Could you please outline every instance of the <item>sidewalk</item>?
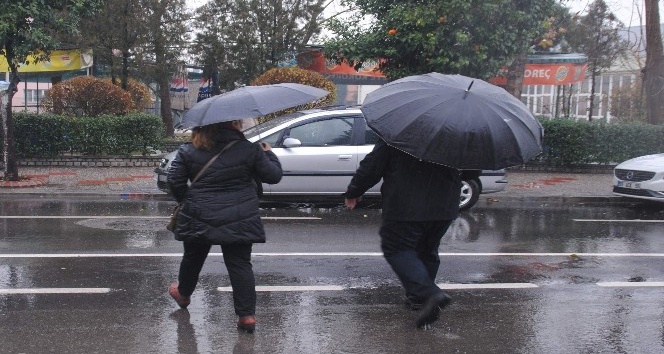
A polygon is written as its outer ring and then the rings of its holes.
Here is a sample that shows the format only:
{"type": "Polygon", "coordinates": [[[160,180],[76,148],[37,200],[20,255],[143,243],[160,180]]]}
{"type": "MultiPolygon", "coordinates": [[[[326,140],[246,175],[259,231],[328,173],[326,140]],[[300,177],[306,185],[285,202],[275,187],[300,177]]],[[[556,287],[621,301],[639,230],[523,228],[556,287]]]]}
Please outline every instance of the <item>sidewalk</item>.
{"type": "Polygon", "coordinates": [[[162,195],[167,198],[167,195],[159,190],[154,179],[154,167],[83,167],[79,168],[69,167],[19,167],[19,175],[27,178],[19,182],[8,182],[0,181],[0,194],[14,193],[33,194],[93,194],[129,196],[151,195],[156,196],[162,195]]]}
{"type": "MultiPolygon", "coordinates": [[[[8,182],[0,182],[0,194],[13,193],[40,194],[92,194],[128,196],[149,196],[170,199],[165,193],[157,189],[153,167],[84,167],[80,168],[64,167],[21,167],[18,174],[29,178],[11,187],[8,182]]],[[[507,175],[508,185],[503,192],[480,195],[480,201],[539,199],[543,198],[565,200],[569,198],[582,198],[596,201],[621,199],[612,195],[612,173],[602,174],[546,173],[537,172],[509,171],[507,175]]]]}
{"type": "Polygon", "coordinates": [[[505,190],[497,193],[481,194],[478,204],[483,203],[487,205],[502,202],[542,202],[573,203],[624,203],[630,201],[612,194],[613,172],[600,174],[584,173],[530,172],[518,171],[507,172],[508,185],[505,190]]]}

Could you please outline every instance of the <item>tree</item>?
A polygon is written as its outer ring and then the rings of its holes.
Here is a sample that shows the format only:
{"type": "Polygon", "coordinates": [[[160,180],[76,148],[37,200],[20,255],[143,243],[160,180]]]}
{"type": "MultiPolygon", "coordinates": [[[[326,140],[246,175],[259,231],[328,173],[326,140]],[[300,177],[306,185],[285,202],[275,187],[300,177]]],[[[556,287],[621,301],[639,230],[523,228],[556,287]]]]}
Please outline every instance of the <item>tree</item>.
{"type": "Polygon", "coordinates": [[[82,16],[95,11],[99,8],[101,0],[69,0],[53,1],[33,0],[3,1],[3,8],[0,14],[0,54],[5,57],[9,65],[11,78],[8,93],[6,109],[1,111],[2,119],[3,148],[5,171],[4,179],[14,181],[19,180],[14,131],[14,122],[12,114],[12,100],[20,80],[18,66],[32,56],[36,62],[47,61],[51,52],[59,47],[61,43],[58,39],[58,34],[76,35],[79,31],[79,24],[82,16]]]}
{"type": "Polygon", "coordinates": [[[333,19],[328,27],[339,36],[325,43],[326,56],[338,62],[346,61],[358,68],[366,61],[380,59],[380,69],[390,80],[410,75],[437,72],[448,74],[458,74],[485,79],[491,78],[517,55],[526,51],[531,40],[546,30],[540,24],[550,16],[555,0],[484,0],[456,1],[444,0],[418,1],[386,0],[347,0],[358,8],[357,14],[346,19],[333,19]]]}
{"type": "Polygon", "coordinates": [[[114,84],[118,79],[121,87],[126,89],[129,76],[129,71],[132,52],[140,43],[140,39],[146,28],[142,16],[144,12],[144,7],[141,0],[115,0],[111,1],[104,1],[102,10],[85,18],[82,22],[86,35],[81,42],[81,46],[91,47],[95,55],[95,67],[106,66],[114,84]]]}
{"type": "MultiPolygon", "coordinates": [[[[125,91],[130,94],[132,101],[131,111],[136,112],[142,112],[150,107],[152,103],[152,99],[151,92],[149,87],[143,83],[133,78],[129,78],[125,91]]],[[[106,78],[105,80],[112,83],[111,79],[106,78]]],[[[117,86],[122,86],[117,82],[114,84],[117,86]]]]}
{"type": "Polygon", "coordinates": [[[577,23],[573,23],[567,36],[570,46],[577,51],[585,53],[588,57],[588,71],[590,75],[591,83],[591,90],[588,102],[588,121],[592,120],[593,113],[595,105],[595,94],[596,80],[601,74],[605,70],[611,67],[620,56],[626,55],[629,45],[626,41],[622,39],[619,33],[623,25],[608,8],[604,0],[597,0],[590,4],[587,14],[581,17],[577,23]]]}
{"type": "Polygon", "coordinates": [[[102,67],[109,68],[109,74],[114,82],[118,77],[122,87],[126,89],[131,77],[147,82],[156,83],[156,94],[160,99],[161,115],[167,137],[174,135],[170,93],[169,89],[171,75],[175,70],[177,63],[181,56],[188,37],[187,25],[191,15],[186,9],[185,0],[116,0],[105,2],[104,11],[85,20],[85,27],[88,35],[82,45],[94,48],[97,68],[102,67]]]}
{"type": "Polygon", "coordinates": [[[79,117],[96,117],[104,114],[119,115],[124,115],[128,113],[133,109],[134,105],[131,94],[117,85],[114,85],[111,81],[88,76],[79,76],[59,83],[52,86],[42,104],[49,111],[58,114],[79,117]]]}
{"type": "Polygon", "coordinates": [[[562,40],[567,30],[571,17],[567,8],[560,3],[556,3],[550,10],[552,16],[541,22],[532,24],[534,28],[540,28],[546,31],[531,41],[532,45],[521,53],[517,54],[507,68],[507,82],[504,88],[511,94],[520,99],[522,92],[525,68],[527,63],[528,55],[533,52],[549,52],[551,51],[564,52],[568,49],[562,40]]]}
{"type": "Polygon", "coordinates": [[[170,84],[171,74],[175,72],[179,61],[182,56],[185,44],[189,37],[187,27],[190,16],[189,12],[185,10],[186,5],[184,0],[143,0],[145,4],[144,21],[148,29],[143,38],[143,50],[136,53],[138,66],[143,74],[149,81],[157,83],[158,95],[160,99],[160,108],[162,120],[165,126],[166,135],[170,137],[174,136],[173,117],[172,118],[170,84]]]}
{"type": "Polygon", "coordinates": [[[221,89],[230,90],[239,85],[245,84],[267,70],[276,66],[284,55],[298,50],[305,45],[320,32],[319,23],[327,0],[214,0],[198,9],[195,22],[197,32],[192,51],[198,61],[204,68],[204,75],[212,79],[221,89]]]}
{"type": "Polygon", "coordinates": [[[648,122],[652,124],[664,124],[664,48],[662,41],[659,12],[658,0],[645,0],[646,24],[646,64],[643,71],[644,75],[644,82],[646,97],[647,112],[648,122]]]}
{"type": "Polygon", "coordinates": [[[297,83],[320,88],[330,92],[325,97],[316,101],[299,106],[290,108],[261,117],[257,120],[260,123],[271,120],[277,116],[301,110],[327,106],[335,102],[337,94],[336,85],[331,81],[327,79],[320,73],[296,67],[290,67],[288,68],[275,68],[271,69],[254,79],[250,84],[255,86],[285,83],[297,83]]]}

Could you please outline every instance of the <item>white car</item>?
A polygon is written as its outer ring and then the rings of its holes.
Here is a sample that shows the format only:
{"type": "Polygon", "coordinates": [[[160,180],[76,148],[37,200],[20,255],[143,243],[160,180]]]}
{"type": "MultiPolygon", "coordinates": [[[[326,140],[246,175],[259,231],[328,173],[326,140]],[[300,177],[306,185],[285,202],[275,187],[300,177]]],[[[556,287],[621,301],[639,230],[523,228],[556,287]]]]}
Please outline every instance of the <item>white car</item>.
{"type": "MultiPolygon", "coordinates": [[[[342,200],[342,196],[361,161],[372,149],[379,136],[368,127],[361,111],[357,108],[335,108],[330,109],[314,109],[277,117],[269,121],[244,130],[245,137],[252,142],[264,141],[269,143],[280,160],[284,174],[282,180],[276,185],[263,184],[263,201],[314,202],[328,200],[342,200]]],[[[462,170],[463,183],[461,191],[460,210],[470,209],[477,201],[480,193],[489,193],[503,191],[507,184],[504,170],[491,171],[462,170]]],[[[168,193],[166,180],[170,164],[176,153],[172,152],[164,157],[160,166],[155,169],[157,183],[159,189],[168,193]]],[[[365,198],[380,197],[380,183],[365,193],[365,198]]]]}
{"type": "Polygon", "coordinates": [[[614,168],[613,187],[613,194],[625,197],[664,202],[664,153],[638,157],[622,162],[614,168]]]}

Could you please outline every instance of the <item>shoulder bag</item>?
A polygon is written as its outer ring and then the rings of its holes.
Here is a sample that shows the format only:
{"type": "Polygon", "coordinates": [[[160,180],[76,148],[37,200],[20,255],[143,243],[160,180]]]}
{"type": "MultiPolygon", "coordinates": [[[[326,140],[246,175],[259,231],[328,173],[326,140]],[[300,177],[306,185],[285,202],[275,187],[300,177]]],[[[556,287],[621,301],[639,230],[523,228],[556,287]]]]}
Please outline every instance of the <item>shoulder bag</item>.
{"type": "MultiPolygon", "coordinates": [[[[225,151],[237,142],[237,140],[233,140],[226,145],[223,149],[209,160],[206,164],[199,172],[192,181],[189,188],[199,179],[210,165],[225,151]]],[[[167,230],[174,232],[177,221],[177,219],[180,214],[181,209],[184,202],[182,202],[175,206],[168,222],[166,226],[167,230]]]]}

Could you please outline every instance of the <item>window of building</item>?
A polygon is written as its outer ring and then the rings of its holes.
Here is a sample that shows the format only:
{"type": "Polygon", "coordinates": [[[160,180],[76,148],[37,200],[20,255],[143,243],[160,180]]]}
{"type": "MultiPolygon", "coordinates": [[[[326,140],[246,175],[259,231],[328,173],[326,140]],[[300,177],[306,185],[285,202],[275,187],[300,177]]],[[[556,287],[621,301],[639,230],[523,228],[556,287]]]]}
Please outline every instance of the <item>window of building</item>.
{"type": "Polygon", "coordinates": [[[25,92],[25,99],[27,103],[33,103],[35,104],[41,102],[44,98],[45,95],[48,90],[44,89],[26,89],[25,92]]]}

